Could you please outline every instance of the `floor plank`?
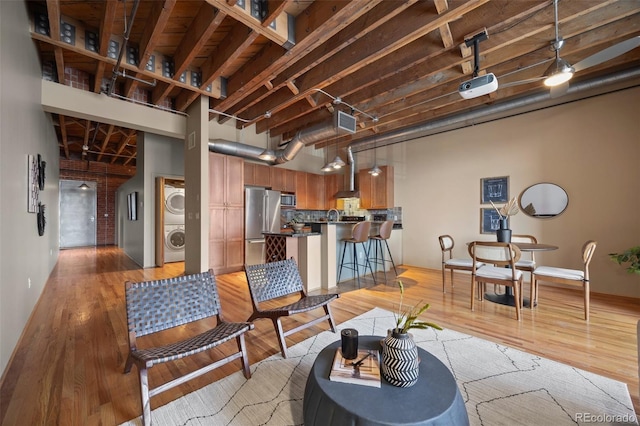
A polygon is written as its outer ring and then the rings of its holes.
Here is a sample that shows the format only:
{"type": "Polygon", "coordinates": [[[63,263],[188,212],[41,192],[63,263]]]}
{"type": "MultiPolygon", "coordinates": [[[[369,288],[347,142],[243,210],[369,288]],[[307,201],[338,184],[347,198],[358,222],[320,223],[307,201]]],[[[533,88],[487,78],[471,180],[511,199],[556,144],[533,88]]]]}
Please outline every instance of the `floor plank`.
{"type": "MultiPolygon", "coordinates": [[[[124,302],[124,282],[156,279],[179,275],[184,271],[183,263],[168,264],[161,268],[140,269],[115,246],[67,250],[63,251],[26,328],[0,387],[0,417],[2,425],[114,425],[141,415],[136,367],[127,375],[122,372],[128,348],[124,302]]],[[[399,270],[405,289],[405,304],[430,303],[431,307],[423,317],[445,327],[517,348],[627,383],[631,394],[636,412],[640,414],[636,332],[636,323],[640,317],[639,300],[592,293],[590,322],[582,321],[582,298],[578,291],[545,286],[541,288],[538,307],[533,310],[523,309],[523,321],[514,320],[514,309],[485,301],[477,303],[474,313],[469,310],[469,276],[462,273],[456,274],[455,287],[442,294],[441,271],[401,266],[399,270]]],[[[399,293],[396,281],[384,282],[381,274],[376,286],[368,276],[359,290],[352,281],[338,286],[341,297],[332,305],[336,322],[341,323],[374,307],[392,310],[397,308],[399,293]]],[[[251,314],[251,305],[244,273],[233,273],[217,277],[224,315],[231,321],[244,321],[251,314]]],[[[258,319],[255,330],[247,334],[247,345],[251,363],[279,352],[271,321],[258,319]]],[[[240,369],[238,361],[153,398],[151,407],[156,408],[240,369]]],[[[211,358],[225,351],[201,354],[177,362],[159,365],[149,371],[152,385],[210,362],[211,358]]],[[[326,328],[324,323],[288,337],[288,344],[292,345],[326,328]]],[[[296,325],[297,321],[288,318],[285,327],[296,325]]]]}

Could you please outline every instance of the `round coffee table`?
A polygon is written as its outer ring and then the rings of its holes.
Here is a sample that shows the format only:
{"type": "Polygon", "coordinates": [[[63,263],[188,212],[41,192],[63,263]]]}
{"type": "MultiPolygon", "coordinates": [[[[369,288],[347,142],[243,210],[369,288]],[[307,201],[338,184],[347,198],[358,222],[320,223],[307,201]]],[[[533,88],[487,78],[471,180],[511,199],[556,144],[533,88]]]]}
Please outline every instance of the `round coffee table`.
{"type": "MultiPolygon", "coordinates": [[[[305,426],[354,425],[468,425],[469,421],[463,399],[452,374],[442,362],[425,350],[418,348],[420,360],[419,379],[413,387],[401,388],[391,385],[381,378],[381,388],[329,381],[329,375],[336,350],[342,342],[337,341],[324,348],[319,354],[314,363],[306,383],[303,405],[304,422],[305,426]]],[[[361,349],[379,349],[382,336],[359,336],[359,345],[361,349]]]]}

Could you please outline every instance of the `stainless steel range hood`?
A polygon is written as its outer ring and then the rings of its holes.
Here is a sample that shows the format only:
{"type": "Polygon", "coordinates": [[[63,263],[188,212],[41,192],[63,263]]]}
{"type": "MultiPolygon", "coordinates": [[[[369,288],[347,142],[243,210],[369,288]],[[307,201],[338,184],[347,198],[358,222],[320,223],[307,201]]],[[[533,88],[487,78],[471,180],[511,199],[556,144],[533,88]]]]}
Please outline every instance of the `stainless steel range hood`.
{"type": "Polygon", "coordinates": [[[347,155],[349,167],[350,167],[349,172],[349,189],[347,190],[338,191],[335,196],[336,199],[349,198],[360,198],[360,194],[359,190],[355,190],[355,172],[356,168],[355,159],[352,152],[351,146],[347,146],[347,155]]]}

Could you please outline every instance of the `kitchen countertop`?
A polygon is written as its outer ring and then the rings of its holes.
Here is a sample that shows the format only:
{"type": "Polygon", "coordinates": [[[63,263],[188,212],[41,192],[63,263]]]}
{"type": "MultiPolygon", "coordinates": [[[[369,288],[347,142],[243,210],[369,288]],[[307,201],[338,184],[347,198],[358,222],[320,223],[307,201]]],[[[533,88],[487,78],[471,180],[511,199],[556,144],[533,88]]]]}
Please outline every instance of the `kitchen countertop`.
{"type": "Polygon", "coordinates": [[[276,236],[289,237],[296,238],[313,236],[318,235],[322,235],[321,232],[315,232],[305,231],[297,233],[292,232],[288,231],[282,231],[280,232],[264,232],[263,235],[276,236]]]}

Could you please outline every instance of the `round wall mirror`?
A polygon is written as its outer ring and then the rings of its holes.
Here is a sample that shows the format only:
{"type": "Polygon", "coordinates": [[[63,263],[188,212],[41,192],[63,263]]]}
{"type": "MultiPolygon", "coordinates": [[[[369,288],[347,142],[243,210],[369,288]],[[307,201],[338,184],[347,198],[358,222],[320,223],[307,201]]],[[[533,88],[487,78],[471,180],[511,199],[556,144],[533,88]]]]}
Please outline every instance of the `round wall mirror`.
{"type": "Polygon", "coordinates": [[[549,218],[554,217],[562,213],[566,208],[568,204],[568,196],[565,190],[561,187],[552,183],[538,183],[526,188],[521,194],[519,199],[520,209],[529,216],[537,218],[549,218]]]}

